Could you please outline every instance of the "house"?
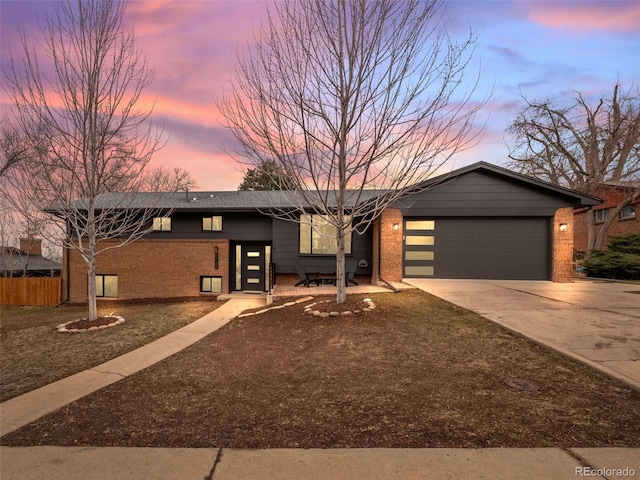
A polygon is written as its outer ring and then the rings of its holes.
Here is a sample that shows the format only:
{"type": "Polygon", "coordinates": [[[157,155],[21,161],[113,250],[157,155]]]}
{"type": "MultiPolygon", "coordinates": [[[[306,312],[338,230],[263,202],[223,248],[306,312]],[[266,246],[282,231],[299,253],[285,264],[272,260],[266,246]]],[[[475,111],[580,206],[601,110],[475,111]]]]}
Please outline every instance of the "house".
{"type": "MultiPolygon", "coordinates": [[[[640,232],[640,197],[621,209],[618,208],[629,193],[638,188],[610,183],[602,183],[597,190],[597,195],[605,201],[601,204],[595,206],[591,209],[587,208],[579,208],[575,210],[574,221],[575,228],[574,245],[575,250],[586,253],[588,249],[588,229],[587,224],[589,215],[593,216],[596,236],[607,221],[611,219],[611,225],[607,233],[607,237],[640,232]]],[[[604,242],[605,249],[607,241],[604,242]]]]}
{"type": "MultiPolygon", "coordinates": [[[[424,182],[383,212],[380,218],[362,234],[353,233],[347,242],[347,257],[357,260],[357,275],[374,283],[379,280],[399,281],[403,278],[473,278],[569,281],[571,277],[573,244],[573,209],[600,204],[599,199],[519,174],[483,161],[424,182]]],[[[124,299],[164,297],[197,297],[237,291],[268,292],[274,285],[293,284],[297,281],[295,264],[301,261],[309,271],[330,271],[335,268],[335,243],[322,236],[331,229],[309,209],[314,228],[274,218],[267,213],[272,206],[288,207],[287,197],[295,192],[262,192],[234,191],[165,194],[143,193],[137,197],[139,208],[152,205],[171,212],[170,216],[153,218],[153,231],[134,243],[102,253],[97,258],[97,290],[100,297],[124,299]]],[[[87,292],[86,265],[72,249],[64,259],[67,296],[71,302],[86,302],[87,292]]],[[[113,204],[119,193],[101,195],[102,206],[113,204]]],[[[382,192],[371,190],[365,193],[373,198],[382,192]]]]}
{"type": "Polygon", "coordinates": [[[56,277],[60,276],[62,268],[61,264],[45,257],[42,254],[41,240],[30,238],[28,239],[20,239],[20,248],[10,247],[0,247],[0,277],[56,277]]]}

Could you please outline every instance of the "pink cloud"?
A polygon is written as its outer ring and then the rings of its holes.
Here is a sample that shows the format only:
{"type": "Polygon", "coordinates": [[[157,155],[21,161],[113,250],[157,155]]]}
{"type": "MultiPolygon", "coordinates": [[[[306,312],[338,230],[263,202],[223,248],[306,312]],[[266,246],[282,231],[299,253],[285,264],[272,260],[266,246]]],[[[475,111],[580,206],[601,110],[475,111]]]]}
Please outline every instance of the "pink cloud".
{"type": "Polygon", "coordinates": [[[154,155],[152,162],[154,166],[181,167],[186,168],[197,181],[199,185],[197,189],[202,191],[231,190],[237,189],[244,175],[239,164],[230,156],[224,153],[211,153],[191,148],[189,144],[179,141],[173,141],[154,155]]]}
{"type": "Polygon", "coordinates": [[[625,31],[636,33],[640,30],[640,3],[623,1],[617,2],[608,1],[588,2],[553,2],[549,1],[541,2],[526,1],[520,4],[525,8],[530,19],[544,26],[557,29],[565,29],[579,33],[595,30],[608,31],[619,33],[625,31]]]}

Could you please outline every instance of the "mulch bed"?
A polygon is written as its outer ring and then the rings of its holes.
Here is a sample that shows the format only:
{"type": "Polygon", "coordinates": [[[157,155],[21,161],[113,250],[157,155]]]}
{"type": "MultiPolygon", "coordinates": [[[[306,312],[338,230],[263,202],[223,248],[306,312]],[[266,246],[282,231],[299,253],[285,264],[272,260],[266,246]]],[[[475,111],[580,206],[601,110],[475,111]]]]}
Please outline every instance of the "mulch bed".
{"type": "Polygon", "coordinates": [[[376,310],[353,316],[320,318],[304,314],[304,303],[237,319],[189,348],[145,370],[90,395],[1,438],[2,445],[278,448],[390,447],[561,447],[640,446],[640,395],[593,370],[514,335],[479,316],[418,291],[406,291],[400,294],[371,294],[376,310]]]}

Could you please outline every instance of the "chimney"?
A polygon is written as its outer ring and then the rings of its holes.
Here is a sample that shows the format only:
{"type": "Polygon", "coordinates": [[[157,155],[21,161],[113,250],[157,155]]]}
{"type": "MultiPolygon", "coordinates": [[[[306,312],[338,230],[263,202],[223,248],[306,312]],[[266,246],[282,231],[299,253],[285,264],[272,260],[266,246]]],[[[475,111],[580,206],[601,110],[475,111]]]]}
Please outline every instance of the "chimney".
{"type": "Polygon", "coordinates": [[[25,254],[29,255],[33,255],[42,256],[42,240],[34,238],[20,238],[20,248],[25,254]]]}

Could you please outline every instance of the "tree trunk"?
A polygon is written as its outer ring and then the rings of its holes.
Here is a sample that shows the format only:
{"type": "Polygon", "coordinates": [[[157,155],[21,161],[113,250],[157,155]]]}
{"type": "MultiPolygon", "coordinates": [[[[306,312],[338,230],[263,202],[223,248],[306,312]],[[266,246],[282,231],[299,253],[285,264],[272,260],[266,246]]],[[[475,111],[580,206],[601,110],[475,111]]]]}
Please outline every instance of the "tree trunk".
{"type": "Polygon", "coordinates": [[[88,293],[89,321],[95,321],[97,317],[96,280],[96,249],[95,216],[95,205],[94,201],[90,201],[88,211],[87,233],[88,239],[87,263],[88,293]]]}
{"type": "Polygon", "coordinates": [[[346,290],[345,267],[345,234],[343,228],[338,228],[336,234],[337,245],[336,262],[336,276],[337,296],[336,300],[338,304],[345,303],[346,301],[346,290]]]}
{"type": "Polygon", "coordinates": [[[595,242],[595,226],[594,211],[590,209],[587,213],[587,252],[594,250],[595,242]]]}
{"type": "Polygon", "coordinates": [[[87,279],[88,279],[88,295],[89,317],[89,321],[94,321],[98,318],[97,311],[96,286],[96,273],[95,242],[95,238],[90,238],[89,243],[87,279]]]}

